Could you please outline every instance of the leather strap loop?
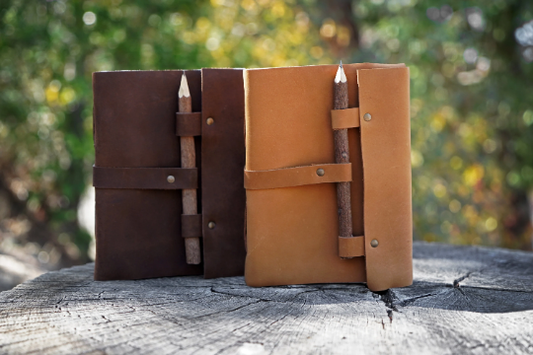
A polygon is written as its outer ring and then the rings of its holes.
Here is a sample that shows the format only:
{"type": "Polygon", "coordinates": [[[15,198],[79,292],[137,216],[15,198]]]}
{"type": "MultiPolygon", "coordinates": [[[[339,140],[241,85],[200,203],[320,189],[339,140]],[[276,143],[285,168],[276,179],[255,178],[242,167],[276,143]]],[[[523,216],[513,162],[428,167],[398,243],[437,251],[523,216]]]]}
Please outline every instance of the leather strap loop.
{"type": "Polygon", "coordinates": [[[176,112],[176,136],[200,136],[202,132],[202,128],[201,119],[202,113],[200,112],[184,113],[176,112]]]}
{"type": "Polygon", "coordinates": [[[345,164],[323,164],[268,170],[261,170],[255,171],[245,170],[244,185],[246,189],[265,189],[290,187],[325,183],[348,182],[352,181],[352,172],[351,163],[345,164]]]}
{"type": "Polygon", "coordinates": [[[364,236],[356,236],[352,237],[338,237],[339,247],[339,256],[342,258],[347,258],[360,257],[365,255],[365,251],[364,236]]]}
{"type": "Polygon", "coordinates": [[[351,128],[358,127],[360,126],[359,109],[357,106],[352,108],[335,110],[331,110],[332,128],[334,130],[346,129],[351,128]]]}
{"type": "Polygon", "coordinates": [[[93,186],[97,188],[112,189],[150,189],[163,190],[196,189],[198,186],[198,172],[196,168],[187,169],[183,168],[161,168],[157,167],[149,168],[121,168],[99,167],[93,166],[93,186]]]}
{"type": "Polygon", "coordinates": [[[187,215],[181,214],[181,222],[182,238],[195,238],[202,237],[202,215],[200,214],[191,215],[187,215]]]}

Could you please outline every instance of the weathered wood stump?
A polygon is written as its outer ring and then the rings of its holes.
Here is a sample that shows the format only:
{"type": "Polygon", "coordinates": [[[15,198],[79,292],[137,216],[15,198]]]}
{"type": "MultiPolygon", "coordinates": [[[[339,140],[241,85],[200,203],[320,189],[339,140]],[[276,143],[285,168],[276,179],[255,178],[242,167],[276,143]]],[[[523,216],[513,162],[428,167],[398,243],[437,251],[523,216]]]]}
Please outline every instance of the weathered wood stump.
{"type": "Polygon", "coordinates": [[[31,352],[49,354],[109,353],[202,354],[335,354],[369,353],[376,354],[406,354],[429,353],[458,354],[533,354],[533,253],[484,248],[415,243],[414,249],[415,281],[412,287],[389,290],[379,294],[373,293],[361,284],[328,284],[301,286],[254,288],[247,287],[241,277],[206,280],[199,277],[183,277],[130,281],[93,282],[93,264],[48,273],[8,291],[0,293],[0,353],[10,354],[31,352]]]}

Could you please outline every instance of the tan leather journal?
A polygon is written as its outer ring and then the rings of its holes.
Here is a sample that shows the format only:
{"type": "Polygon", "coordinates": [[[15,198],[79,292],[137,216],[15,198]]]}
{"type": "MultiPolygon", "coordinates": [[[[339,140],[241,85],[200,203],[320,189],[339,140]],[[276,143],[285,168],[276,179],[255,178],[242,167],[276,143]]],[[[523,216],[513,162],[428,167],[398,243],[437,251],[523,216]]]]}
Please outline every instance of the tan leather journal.
{"type": "Polygon", "coordinates": [[[349,109],[333,110],[333,81],[338,67],[334,65],[244,70],[246,141],[245,183],[247,207],[247,252],[245,270],[246,283],[251,286],[266,286],[296,284],[365,282],[372,291],[411,285],[412,281],[412,224],[410,146],[409,69],[402,64],[390,65],[364,63],[344,65],[349,87],[349,109]],[[350,181],[353,228],[353,238],[338,238],[336,183],[350,181]],[[348,128],[350,164],[334,164],[333,128],[348,128]]]}

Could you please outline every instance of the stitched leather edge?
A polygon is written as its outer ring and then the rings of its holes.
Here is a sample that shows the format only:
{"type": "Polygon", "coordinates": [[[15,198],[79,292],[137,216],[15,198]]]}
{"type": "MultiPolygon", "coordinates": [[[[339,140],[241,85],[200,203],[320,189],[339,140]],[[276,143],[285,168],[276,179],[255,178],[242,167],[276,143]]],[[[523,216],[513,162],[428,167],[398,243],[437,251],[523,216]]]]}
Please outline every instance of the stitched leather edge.
{"type": "Polygon", "coordinates": [[[331,110],[332,128],[334,130],[346,129],[350,128],[359,127],[360,125],[359,111],[359,107],[355,107],[351,108],[335,110],[331,110]]]}
{"type": "Polygon", "coordinates": [[[184,113],[176,112],[176,136],[200,136],[202,132],[202,126],[201,121],[202,113],[200,112],[184,113]]]}
{"type": "Polygon", "coordinates": [[[246,189],[266,189],[290,187],[325,183],[348,182],[352,181],[352,174],[351,163],[346,164],[321,164],[269,170],[256,170],[258,171],[245,170],[244,181],[244,185],[246,189]]]}
{"type": "Polygon", "coordinates": [[[339,245],[339,256],[342,258],[348,258],[364,256],[365,255],[365,251],[364,236],[356,236],[352,237],[338,237],[339,245]]]}
{"type": "Polygon", "coordinates": [[[99,167],[93,166],[93,185],[95,188],[112,189],[150,189],[163,190],[196,189],[198,186],[198,172],[197,168],[186,169],[184,168],[160,168],[156,167],[150,168],[129,168],[99,167]]]}
{"type": "Polygon", "coordinates": [[[202,214],[189,215],[181,214],[181,222],[182,238],[191,238],[202,237],[202,214]]]}

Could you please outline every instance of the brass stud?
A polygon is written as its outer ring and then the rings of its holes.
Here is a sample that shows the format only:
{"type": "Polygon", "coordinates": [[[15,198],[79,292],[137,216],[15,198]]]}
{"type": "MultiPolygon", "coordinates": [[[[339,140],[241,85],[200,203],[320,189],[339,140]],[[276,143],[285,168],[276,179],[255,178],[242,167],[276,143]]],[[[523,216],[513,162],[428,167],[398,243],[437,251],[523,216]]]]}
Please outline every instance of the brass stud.
{"type": "Polygon", "coordinates": [[[379,244],[378,240],[377,239],[373,239],[370,243],[370,245],[374,248],[376,248],[379,244]]]}
{"type": "Polygon", "coordinates": [[[167,175],[167,182],[170,183],[174,183],[175,181],[175,177],[173,175],[169,175],[168,177],[167,175]]]}
{"type": "Polygon", "coordinates": [[[365,121],[369,121],[373,118],[372,117],[370,113],[365,113],[363,117],[363,118],[365,121]]]}
{"type": "Polygon", "coordinates": [[[214,124],[214,119],[212,117],[208,117],[206,121],[207,125],[211,125],[214,124]]]}
{"type": "Polygon", "coordinates": [[[316,170],[316,174],[319,176],[324,176],[325,174],[325,170],[321,168],[320,168],[316,170]]]}
{"type": "Polygon", "coordinates": [[[214,229],[216,225],[215,222],[211,221],[209,222],[208,223],[208,228],[210,229],[214,229]]]}

